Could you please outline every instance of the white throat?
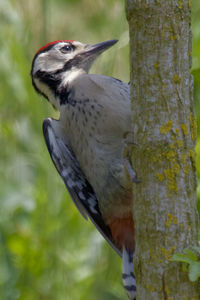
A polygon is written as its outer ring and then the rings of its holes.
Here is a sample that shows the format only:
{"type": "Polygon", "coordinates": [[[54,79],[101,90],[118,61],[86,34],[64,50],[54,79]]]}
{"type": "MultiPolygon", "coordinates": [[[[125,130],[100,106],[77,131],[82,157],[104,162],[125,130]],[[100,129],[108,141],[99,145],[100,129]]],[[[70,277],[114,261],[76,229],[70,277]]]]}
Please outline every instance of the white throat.
{"type": "Polygon", "coordinates": [[[83,69],[73,68],[68,71],[64,72],[62,76],[62,85],[69,85],[78,77],[82,75],[88,73],[83,69]]]}

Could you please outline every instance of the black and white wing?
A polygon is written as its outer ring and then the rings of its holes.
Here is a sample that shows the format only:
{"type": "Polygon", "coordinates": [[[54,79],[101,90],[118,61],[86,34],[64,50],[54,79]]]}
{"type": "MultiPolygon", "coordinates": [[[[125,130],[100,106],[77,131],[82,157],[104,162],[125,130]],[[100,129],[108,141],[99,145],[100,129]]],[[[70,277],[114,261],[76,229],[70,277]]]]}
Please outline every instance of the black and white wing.
{"type": "Polygon", "coordinates": [[[101,214],[99,210],[98,203],[95,193],[92,187],[88,181],[83,173],[75,156],[70,146],[70,144],[63,139],[58,129],[58,121],[49,118],[44,120],[43,125],[43,132],[47,147],[49,151],[51,157],[56,168],[63,180],[72,199],[80,212],[85,218],[89,217],[99,231],[117,253],[121,256],[121,251],[115,246],[110,229],[104,222],[102,218],[101,214]]]}

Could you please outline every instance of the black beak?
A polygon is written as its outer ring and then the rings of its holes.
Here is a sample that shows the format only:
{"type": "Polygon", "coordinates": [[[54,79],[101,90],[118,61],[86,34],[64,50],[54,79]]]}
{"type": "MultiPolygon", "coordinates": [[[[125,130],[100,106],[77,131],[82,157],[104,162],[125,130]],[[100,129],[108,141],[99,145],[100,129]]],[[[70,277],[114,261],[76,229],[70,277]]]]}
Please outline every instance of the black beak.
{"type": "Polygon", "coordinates": [[[117,40],[110,40],[108,41],[102,42],[97,44],[91,45],[87,45],[85,49],[84,53],[92,56],[97,56],[112,46],[119,41],[117,40]]]}

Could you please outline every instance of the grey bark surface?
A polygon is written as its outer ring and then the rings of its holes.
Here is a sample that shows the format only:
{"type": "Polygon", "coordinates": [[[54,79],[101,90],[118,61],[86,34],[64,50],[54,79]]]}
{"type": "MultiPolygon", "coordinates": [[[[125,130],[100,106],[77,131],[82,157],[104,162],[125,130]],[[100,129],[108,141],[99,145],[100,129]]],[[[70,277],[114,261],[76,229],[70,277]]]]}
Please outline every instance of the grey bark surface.
{"type": "Polygon", "coordinates": [[[190,73],[192,48],[192,40],[190,24],[191,0],[126,0],[126,12],[130,30],[131,95],[132,105],[133,137],[136,144],[132,150],[132,163],[141,183],[134,185],[134,211],[136,246],[134,265],[137,284],[137,300],[168,300],[195,300],[200,299],[198,285],[189,281],[187,272],[183,271],[180,263],[169,261],[174,252],[181,252],[185,248],[197,244],[197,226],[198,218],[196,208],[196,176],[194,147],[196,138],[196,124],[193,109],[193,82],[190,73]]]}

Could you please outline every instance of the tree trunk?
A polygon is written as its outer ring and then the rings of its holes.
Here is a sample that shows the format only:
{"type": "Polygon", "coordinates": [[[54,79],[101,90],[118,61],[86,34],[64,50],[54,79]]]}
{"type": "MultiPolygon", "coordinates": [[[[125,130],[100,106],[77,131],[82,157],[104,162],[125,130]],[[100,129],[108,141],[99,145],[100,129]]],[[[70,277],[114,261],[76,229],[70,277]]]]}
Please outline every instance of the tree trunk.
{"type": "Polygon", "coordinates": [[[197,224],[198,218],[196,208],[196,187],[195,154],[194,149],[196,137],[196,124],[193,109],[193,87],[192,76],[190,75],[192,47],[192,41],[190,23],[191,0],[126,0],[126,11],[130,29],[131,90],[133,130],[135,146],[133,147],[132,160],[134,168],[142,183],[134,184],[134,210],[136,251],[134,264],[137,284],[137,300],[161,299],[180,300],[199,300],[197,284],[189,281],[187,272],[183,271],[180,263],[169,261],[174,252],[181,252],[185,248],[197,244],[197,224]]]}

